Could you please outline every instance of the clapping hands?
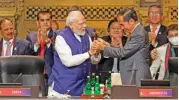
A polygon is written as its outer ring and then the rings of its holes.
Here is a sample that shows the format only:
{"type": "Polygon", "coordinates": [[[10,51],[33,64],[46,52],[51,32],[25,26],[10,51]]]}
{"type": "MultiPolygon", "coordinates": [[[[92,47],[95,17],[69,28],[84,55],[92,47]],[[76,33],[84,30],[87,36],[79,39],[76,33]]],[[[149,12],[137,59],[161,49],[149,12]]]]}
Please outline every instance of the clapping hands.
{"type": "Polygon", "coordinates": [[[149,35],[149,40],[153,46],[156,42],[156,34],[154,32],[150,32],[148,33],[149,35]]]}

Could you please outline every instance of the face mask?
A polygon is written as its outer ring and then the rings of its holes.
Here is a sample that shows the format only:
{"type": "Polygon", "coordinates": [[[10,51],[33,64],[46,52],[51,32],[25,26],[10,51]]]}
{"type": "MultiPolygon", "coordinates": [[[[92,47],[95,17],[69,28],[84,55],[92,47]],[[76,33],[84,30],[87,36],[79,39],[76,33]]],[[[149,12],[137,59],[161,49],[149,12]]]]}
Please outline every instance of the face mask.
{"type": "Polygon", "coordinates": [[[171,37],[173,38],[168,38],[170,42],[174,45],[178,45],[178,37],[171,37]]]}

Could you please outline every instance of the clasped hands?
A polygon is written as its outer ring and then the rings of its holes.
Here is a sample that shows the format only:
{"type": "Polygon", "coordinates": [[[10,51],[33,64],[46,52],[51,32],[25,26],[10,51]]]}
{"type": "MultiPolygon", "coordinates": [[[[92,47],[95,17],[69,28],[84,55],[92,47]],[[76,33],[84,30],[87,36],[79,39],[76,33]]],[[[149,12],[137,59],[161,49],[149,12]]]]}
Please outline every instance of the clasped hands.
{"type": "Polygon", "coordinates": [[[49,39],[47,34],[48,30],[44,28],[39,28],[37,34],[37,40],[36,45],[40,45],[41,42],[45,42],[45,44],[48,44],[50,41],[50,39],[49,39]]]}
{"type": "Polygon", "coordinates": [[[149,34],[149,40],[153,46],[156,42],[156,33],[152,32],[147,33],[149,34]]]}
{"type": "Polygon", "coordinates": [[[91,48],[89,51],[89,53],[91,56],[94,55],[98,55],[99,54],[102,49],[103,51],[105,47],[111,45],[107,42],[106,42],[103,40],[99,38],[98,39],[93,41],[91,48]]]}

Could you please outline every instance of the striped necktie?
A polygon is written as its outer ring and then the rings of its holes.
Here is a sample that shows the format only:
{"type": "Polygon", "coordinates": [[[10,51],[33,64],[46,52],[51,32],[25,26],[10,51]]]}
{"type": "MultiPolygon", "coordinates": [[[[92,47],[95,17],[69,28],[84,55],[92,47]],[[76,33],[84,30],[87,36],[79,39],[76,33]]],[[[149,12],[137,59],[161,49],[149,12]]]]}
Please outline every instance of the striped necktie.
{"type": "Polygon", "coordinates": [[[11,42],[7,41],[6,44],[6,56],[11,56],[11,50],[10,46],[11,42]]]}
{"type": "Polygon", "coordinates": [[[157,27],[155,25],[152,29],[152,32],[156,34],[157,36],[156,29],[157,31],[157,27]]]}

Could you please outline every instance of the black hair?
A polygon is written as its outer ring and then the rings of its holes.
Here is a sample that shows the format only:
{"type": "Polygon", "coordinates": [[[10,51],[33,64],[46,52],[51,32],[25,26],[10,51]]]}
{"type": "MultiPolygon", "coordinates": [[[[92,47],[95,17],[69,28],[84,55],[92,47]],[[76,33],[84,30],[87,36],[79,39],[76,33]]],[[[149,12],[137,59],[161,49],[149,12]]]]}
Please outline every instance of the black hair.
{"type": "Polygon", "coordinates": [[[108,24],[107,30],[109,33],[111,25],[115,22],[118,22],[117,18],[113,18],[115,19],[110,20],[108,24]]]}
{"type": "Polygon", "coordinates": [[[149,6],[148,12],[148,16],[150,12],[149,12],[151,8],[159,8],[160,10],[160,14],[163,15],[162,9],[160,5],[153,5],[149,6]]]}
{"type": "Polygon", "coordinates": [[[39,20],[40,13],[41,14],[50,14],[50,18],[52,19],[52,13],[47,9],[43,9],[45,10],[40,10],[42,11],[38,12],[37,16],[37,20],[39,20]]]}
{"type": "Polygon", "coordinates": [[[125,22],[126,20],[127,22],[131,19],[135,20],[133,21],[138,21],[138,19],[136,11],[132,8],[130,9],[125,9],[121,10],[118,14],[118,16],[123,16],[125,22]]]}
{"type": "Polygon", "coordinates": [[[167,34],[167,36],[169,31],[178,30],[178,24],[172,24],[168,26],[167,34]]]}

